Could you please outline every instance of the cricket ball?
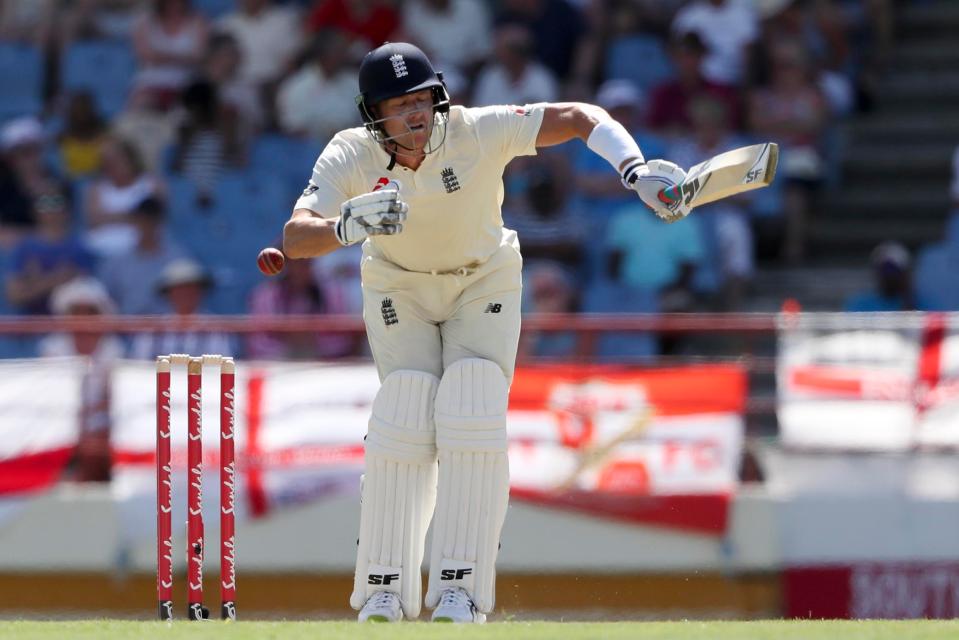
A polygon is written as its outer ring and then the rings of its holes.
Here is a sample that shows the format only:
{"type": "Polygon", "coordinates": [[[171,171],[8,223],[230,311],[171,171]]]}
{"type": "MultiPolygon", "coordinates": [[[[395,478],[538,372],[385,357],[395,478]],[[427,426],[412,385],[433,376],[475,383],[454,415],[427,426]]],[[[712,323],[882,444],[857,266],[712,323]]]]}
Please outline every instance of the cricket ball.
{"type": "Polygon", "coordinates": [[[264,249],[258,254],[257,261],[257,265],[260,271],[267,276],[271,276],[279,274],[283,269],[285,262],[285,255],[278,249],[270,247],[264,249]]]}

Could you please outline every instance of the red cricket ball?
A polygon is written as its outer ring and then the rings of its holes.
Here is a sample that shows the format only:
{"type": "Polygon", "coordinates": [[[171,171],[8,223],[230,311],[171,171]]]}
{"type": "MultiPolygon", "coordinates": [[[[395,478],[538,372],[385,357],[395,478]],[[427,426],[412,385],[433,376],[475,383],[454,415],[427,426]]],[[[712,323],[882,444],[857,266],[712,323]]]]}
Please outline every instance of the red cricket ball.
{"type": "Polygon", "coordinates": [[[257,265],[260,271],[267,276],[271,276],[279,274],[283,269],[285,262],[285,255],[278,249],[270,247],[264,249],[258,254],[257,261],[257,265]]]}

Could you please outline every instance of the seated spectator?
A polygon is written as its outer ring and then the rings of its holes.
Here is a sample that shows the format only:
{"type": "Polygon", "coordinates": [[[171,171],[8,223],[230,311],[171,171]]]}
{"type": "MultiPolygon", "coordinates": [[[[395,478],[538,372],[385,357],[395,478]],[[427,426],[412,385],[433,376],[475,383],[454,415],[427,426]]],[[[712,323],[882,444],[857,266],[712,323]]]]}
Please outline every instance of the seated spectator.
{"type": "Polygon", "coordinates": [[[308,29],[312,33],[317,33],[322,30],[333,29],[339,30],[351,36],[350,40],[356,43],[357,47],[356,53],[360,55],[391,40],[400,25],[400,17],[392,2],[385,0],[319,0],[311,12],[307,20],[308,29]]]}
{"type": "Polygon", "coordinates": [[[214,85],[207,80],[198,80],[187,86],[183,93],[184,116],[178,132],[176,150],[173,160],[173,169],[184,176],[196,186],[200,206],[207,206],[213,202],[218,179],[225,169],[240,167],[245,163],[245,150],[241,140],[235,112],[222,108],[214,85]]]}
{"type": "Polygon", "coordinates": [[[135,246],[129,251],[104,259],[99,268],[100,278],[107,288],[122,314],[145,315],[159,314],[166,310],[166,302],[158,290],[160,276],[169,264],[186,257],[184,250],[167,236],[165,203],[152,195],[140,202],[129,215],[130,223],[136,231],[137,239],[135,246]]]}
{"type": "Polygon", "coordinates": [[[151,103],[171,107],[176,104],[180,92],[187,83],[202,59],[207,46],[208,26],[203,16],[191,8],[191,0],[153,0],[151,10],[144,14],[135,27],[133,34],[133,45],[140,66],[134,81],[135,94],[152,94],[151,103]]]}
{"type": "Polygon", "coordinates": [[[504,226],[517,232],[525,258],[557,261],[571,267],[577,267],[581,259],[582,246],[585,235],[579,216],[575,215],[568,203],[567,181],[560,163],[563,157],[544,154],[533,159],[525,165],[523,180],[525,191],[518,197],[511,198],[509,206],[503,208],[504,226]]]}
{"type": "MultiPolygon", "coordinates": [[[[39,352],[42,357],[84,357],[85,365],[81,381],[79,421],[79,436],[74,459],[72,463],[73,479],[80,482],[105,482],[110,480],[111,457],[110,442],[111,418],[111,370],[117,360],[123,357],[122,343],[116,336],[79,330],[69,333],[58,333],[47,336],[40,342],[39,352]]],[[[100,282],[90,277],[79,277],[61,285],[54,290],[51,300],[54,313],[61,317],[88,317],[114,313],[113,302],[100,282]]]]}
{"type": "Polygon", "coordinates": [[[789,263],[797,263],[803,259],[805,252],[805,227],[809,212],[811,193],[822,177],[822,158],[819,145],[828,115],[827,106],[820,90],[813,81],[804,52],[795,40],[776,43],[772,51],[772,72],[770,86],[755,89],[750,96],[749,115],[751,131],[762,139],[778,142],[781,146],[777,178],[788,181],[784,194],[786,232],[784,240],[783,256],[789,263]]]}
{"type": "Polygon", "coordinates": [[[336,132],[360,124],[355,103],[358,83],[357,70],[350,63],[348,56],[348,42],[341,32],[328,30],[319,33],[312,44],[309,57],[303,67],[280,85],[277,98],[277,118],[282,129],[288,134],[308,137],[326,143],[336,132]]]}
{"type": "Polygon", "coordinates": [[[238,121],[241,135],[244,140],[251,140],[254,134],[262,129],[265,123],[265,116],[260,94],[255,85],[242,77],[240,73],[242,66],[243,54],[235,38],[227,33],[214,33],[210,39],[204,63],[202,76],[215,85],[223,108],[229,110],[238,121]]]}
{"type": "Polygon", "coordinates": [[[511,25],[522,27],[530,33],[530,48],[529,57],[541,63],[557,78],[569,78],[576,65],[576,56],[583,37],[586,33],[587,21],[579,8],[583,3],[562,0],[505,0],[498,5],[499,9],[493,22],[497,29],[511,25]]]}
{"type": "Polygon", "coordinates": [[[742,128],[742,110],[737,91],[727,85],[718,84],[707,79],[702,72],[706,49],[699,35],[693,31],[673,38],[670,45],[670,53],[676,72],[676,78],[653,88],[648,120],[651,127],[660,132],[676,135],[687,134],[693,125],[689,112],[689,103],[705,95],[721,101],[726,105],[727,120],[726,127],[729,131],[742,128]]]}
{"type": "Polygon", "coordinates": [[[758,19],[752,0],[694,0],[681,9],[675,16],[672,26],[673,33],[682,36],[688,33],[697,33],[705,45],[708,52],[702,64],[702,71],[705,78],[718,85],[739,86],[744,83],[748,50],[760,34],[758,19]]]}
{"type": "MultiPolygon", "coordinates": [[[[181,320],[207,312],[204,302],[207,293],[213,285],[213,280],[204,267],[191,259],[186,258],[170,262],[162,272],[156,288],[163,296],[172,315],[181,320]]],[[[131,356],[138,359],[153,359],[159,354],[180,353],[234,355],[231,337],[220,332],[169,330],[157,333],[143,333],[135,336],[131,349],[131,356]]]]}
{"type": "Polygon", "coordinates": [[[665,223],[639,201],[620,209],[611,220],[606,233],[606,245],[608,249],[608,273],[611,279],[619,281],[630,287],[652,291],[658,296],[660,310],[664,312],[687,312],[696,309],[697,295],[694,284],[694,276],[704,260],[705,252],[701,222],[695,214],[670,224],[665,223]]]}
{"type": "Polygon", "coordinates": [[[492,45],[490,26],[490,18],[486,4],[480,0],[409,0],[403,7],[402,23],[404,33],[424,50],[434,64],[448,74],[453,68],[462,74],[470,75],[490,52],[492,45]]]}
{"type": "Polygon", "coordinates": [[[46,161],[45,154],[46,136],[41,123],[31,115],[9,121],[0,130],[0,149],[2,160],[11,171],[17,187],[28,200],[36,197],[54,188],[66,193],[67,185],[57,177],[46,161]]]}
{"type": "Polygon", "coordinates": [[[924,299],[913,291],[912,282],[912,264],[910,252],[899,242],[885,242],[874,249],[871,256],[875,289],[853,295],[845,304],[845,312],[929,311],[936,310],[935,303],[924,299]]]}
{"type": "Polygon", "coordinates": [[[112,136],[105,139],[101,151],[101,164],[99,175],[94,178],[86,193],[84,208],[87,229],[86,242],[98,256],[103,257],[129,251],[136,243],[136,234],[128,218],[130,212],[147,197],[161,194],[163,189],[158,179],[145,171],[139,152],[128,139],[112,136]]]}
{"type": "Polygon", "coordinates": [[[70,96],[67,107],[64,127],[59,139],[59,151],[64,172],[72,179],[85,177],[95,172],[100,167],[100,152],[106,132],[106,125],[98,112],[92,94],[86,91],[78,91],[70,96]]]}
{"type": "Polygon", "coordinates": [[[477,79],[473,97],[473,105],[480,106],[502,104],[522,105],[539,102],[552,102],[558,98],[558,88],[556,79],[553,73],[533,58],[532,37],[527,29],[519,25],[507,25],[497,29],[494,35],[495,45],[493,60],[481,70],[477,79]]]}
{"type": "MultiPolygon", "coordinates": [[[[524,270],[524,313],[571,313],[577,311],[578,304],[576,292],[572,279],[558,263],[545,261],[530,263],[524,270]]],[[[577,350],[577,333],[570,331],[526,331],[521,334],[518,352],[518,359],[525,359],[531,357],[567,358],[575,357],[577,350]]]]}
{"type": "Polygon", "coordinates": [[[49,312],[49,302],[52,291],[61,285],[81,275],[89,274],[93,268],[93,258],[77,239],[71,235],[70,207],[67,200],[61,192],[52,188],[34,199],[33,209],[37,222],[35,230],[20,241],[12,250],[11,268],[5,284],[7,300],[22,314],[44,314],[49,312]]]}
{"type": "Polygon", "coordinates": [[[217,24],[217,30],[230,34],[238,42],[242,55],[242,66],[241,77],[260,88],[273,85],[288,71],[301,46],[302,38],[302,28],[295,11],[287,7],[274,6],[273,0],[238,0],[236,10],[222,17],[217,24]]]}
{"type": "MultiPolygon", "coordinates": [[[[720,288],[720,307],[727,310],[738,308],[744,300],[747,287],[754,274],[754,242],[747,209],[750,194],[728,198],[696,209],[696,217],[701,222],[705,232],[707,268],[698,275],[699,288],[710,290],[720,288]]],[[[693,128],[690,136],[678,139],[667,153],[667,157],[681,166],[688,168],[713,156],[747,144],[745,140],[731,133],[727,127],[728,119],[725,108],[725,103],[705,94],[688,105],[693,128]]]]}
{"type": "Polygon", "coordinates": [[[0,153],[0,250],[8,249],[35,225],[35,221],[29,195],[19,181],[16,174],[5,158],[0,153]]]}

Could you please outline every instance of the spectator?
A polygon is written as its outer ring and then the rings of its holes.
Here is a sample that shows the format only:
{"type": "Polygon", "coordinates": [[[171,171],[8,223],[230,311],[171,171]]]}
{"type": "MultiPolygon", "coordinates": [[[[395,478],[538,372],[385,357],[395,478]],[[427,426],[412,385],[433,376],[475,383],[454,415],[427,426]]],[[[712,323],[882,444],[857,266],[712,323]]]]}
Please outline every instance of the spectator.
{"type": "Polygon", "coordinates": [[[358,125],[359,120],[354,98],[357,92],[357,71],[350,64],[348,57],[348,41],[341,32],[329,30],[318,33],[312,45],[309,58],[304,66],[280,85],[277,100],[277,115],[280,126],[287,133],[299,136],[307,136],[324,143],[340,130],[358,125]]]}
{"type": "MultiPolygon", "coordinates": [[[[192,9],[190,0],[153,0],[151,9],[136,24],[133,34],[133,43],[140,67],[134,81],[136,95],[151,94],[148,99],[151,104],[169,107],[175,105],[181,91],[202,60],[207,46],[208,26],[204,17],[192,9]]],[[[135,96],[134,102],[144,99],[135,96]]]]}
{"type": "Polygon", "coordinates": [[[470,75],[490,52],[492,47],[489,16],[486,4],[480,0],[409,0],[403,7],[403,31],[416,43],[448,74],[453,67],[462,74],[470,75]]]}
{"type": "Polygon", "coordinates": [[[494,21],[496,27],[515,25],[523,27],[531,34],[530,57],[544,65],[556,78],[569,78],[574,67],[577,50],[586,31],[587,22],[578,7],[579,3],[572,3],[565,0],[504,0],[500,5],[500,10],[494,21]]]}
{"type": "Polygon", "coordinates": [[[705,78],[717,84],[731,86],[740,86],[745,81],[745,69],[749,48],[759,36],[758,16],[751,0],[694,0],[677,13],[672,26],[673,32],[680,36],[693,32],[699,35],[708,52],[703,62],[702,71],[705,78]]]}
{"type": "Polygon", "coordinates": [[[57,0],[6,0],[0,3],[0,41],[10,41],[28,43],[44,48],[50,43],[50,37],[53,25],[53,18],[57,8],[57,0]]]}
{"type": "MultiPolygon", "coordinates": [[[[524,312],[549,314],[554,313],[571,313],[577,311],[578,305],[576,293],[572,279],[559,264],[548,262],[530,263],[525,270],[524,312]]],[[[576,355],[577,337],[575,332],[567,331],[528,331],[521,334],[518,357],[522,359],[533,357],[570,358],[576,355]]]]}
{"type": "MultiPolygon", "coordinates": [[[[79,330],[69,333],[60,333],[47,336],[40,342],[39,351],[42,357],[81,357],[84,361],[80,392],[79,435],[73,466],[74,480],[81,482],[105,482],[110,480],[111,455],[110,444],[111,418],[111,371],[114,364],[123,354],[122,344],[116,336],[79,330]]],[[[51,301],[54,312],[61,317],[87,317],[114,313],[113,303],[102,284],[92,277],[79,277],[63,284],[54,290],[51,301]]]]}
{"type": "Polygon", "coordinates": [[[44,314],[49,312],[49,300],[53,290],[78,276],[91,273],[93,266],[93,260],[90,254],[70,232],[70,209],[65,196],[54,188],[34,198],[33,209],[37,222],[36,229],[20,241],[12,251],[11,270],[6,281],[6,294],[8,299],[21,313],[34,314],[44,314]]]}
{"type": "MultiPolygon", "coordinates": [[[[705,234],[708,266],[698,279],[700,288],[711,289],[720,288],[720,306],[726,310],[739,308],[745,298],[746,290],[754,274],[754,241],[746,205],[750,199],[748,195],[729,198],[696,209],[696,216],[702,224],[705,234]]],[[[725,103],[710,96],[704,95],[688,105],[693,127],[692,135],[676,141],[666,156],[681,166],[689,167],[711,157],[746,144],[745,140],[731,133],[727,127],[728,119],[725,103]]]]}
{"type": "Polygon", "coordinates": [[[871,254],[871,261],[875,289],[854,295],[845,303],[845,312],[868,312],[913,311],[917,310],[926,311],[936,310],[936,305],[930,301],[923,299],[914,292],[912,287],[911,258],[909,251],[899,242],[885,242],[876,247],[871,254]]]}
{"type": "Polygon", "coordinates": [[[183,93],[184,118],[179,129],[173,163],[174,170],[182,174],[196,186],[200,205],[205,207],[212,203],[219,177],[227,167],[240,167],[246,160],[235,112],[222,108],[214,85],[207,80],[198,80],[187,86],[183,93]]]}
{"type": "Polygon", "coordinates": [[[336,29],[352,36],[350,40],[356,42],[356,53],[362,54],[390,40],[399,27],[400,18],[392,3],[387,0],[319,0],[307,19],[309,31],[315,33],[327,29],[336,29]]]}
{"type": "Polygon", "coordinates": [[[750,96],[749,117],[752,132],[761,138],[778,142],[781,146],[778,172],[779,178],[787,181],[784,197],[785,230],[783,256],[789,263],[798,263],[803,259],[805,251],[805,228],[812,192],[822,177],[822,160],[819,144],[828,115],[827,106],[820,91],[812,79],[806,58],[800,46],[794,41],[779,42],[772,50],[772,72],[770,86],[755,89],[750,96]]]}
{"type": "MultiPolygon", "coordinates": [[[[353,310],[347,308],[332,292],[330,288],[319,285],[314,260],[291,260],[278,278],[269,279],[256,287],[250,296],[250,313],[254,316],[269,316],[303,314],[346,314],[353,310]]],[[[264,359],[324,359],[355,355],[356,340],[352,336],[327,335],[316,333],[277,334],[266,332],[251,334],[247,344],[248,357],[264,359]]]]}
{"type": "Polygon", "coordinates": [[[54,173],[46,162],[44,157],[46,137],[41,123],[34,117],[28,116],[8,121],[0,131],[0,146],[5,164],[12,172],[17,187],[28,200],[47,192],[52,187],[66,192],[66,186],[54,173]]]}
{"type": "Polygon", "coordinates": [[[204,77],[215,85],[223,108],[229,110],[232,116],[237,119],[242,138],[247,141],[264,126],[264,111],[260,95],[255,85],[241,77],[242,53],[235,38],[227,33],[214,33],[210,39],[203,70],[204,77]]]}
{"type": "Polygon", "coordinates": [[[566,185],[568,181],[560,164],[564,156],[541,154],[526,164],[522,181],[525,185],[525,190],[520,196],[511,200],[510,206],[503,206],[504,225],[517,233],[526,258],[553,260],[572,267],[578,267],[581,257],[582,247],[585,234],[579,220],[568,204],[566,185]]]}
{"type": "Polygon", "coordinates": [[[676,78],[665,82],[653,89],[648,119],[650,126],[656,130],[675,135],[687,134],[693,125],[688,111],[690,102],[700,97],[707,96],[720,100],[726,105],[727,120],[726,129],[737,130],[742,127],[742,110],[737,92],[733,88],[710,81],[703,74],[702,70],[706,49],[700,36],[693,31],[673,38],[670,47],[671,56],[676,72],[676,78]]]}
{"type": "Polygon", "coordinates": [[[106,130],[105,123],[97,111],[94,97],[87,91],[79,91],[70,95],[67,107],[64,127],[59,140],[59,151],[64,172],[71,178],[82,178],[94,173],[100,165],[100,153],[106,130]]]}
{"type": "Polygon", "coordinates": [[[4,157],[0,156],[0,249],[7,248],[19,240],[22,236],[34,226],[35,222],[29,195],[19,182],[16,174],[4,157]]]}
{"type": "Polygon", "coordinates": [[[146,172],[138,151],[129,140],[114,136],[106,138],[101,149],[101,165],[99,175],[95,177],[87,191],[84,206],[87,229],[86,241],[93,251],[101,257],[129,251],[136,243],[136,234],[129,222],[128,215],[137,205],[149,196],[162,194],[162,187],[157,178],[146,172]]]}
{"type": "Polygon", "coordinates": [[[548,69],[534,60],[531,35],[527,29],[519,25],[509,25],[498,28],[495,34],[495,47],[493,60],[481,71],[477,79],[472,103],[477,106],[500,104],[510,104],[521,105],[539,102],[552,102],[558,98],[557,80],[548,69]]]}
{"type": "Polygon", "coordinates": [[[241,78],[261,88],[272,86],[287,72],[300,48],[302,39],[301,26],[294,11],[286,7],[273,6],[272,0],[238,0],[236,10],[222,17],[218,23],[218,29],[233,36],[239,45],[242,55],[241,78]]]}
{"type": "MultiPolygon", "coordinates": [[[[187,320],[191,317],[208,312],[204,304],[205,297],[213,284],[212,278],[200,264],[186,257],[169,263],[162,272],[156,288],[164,297],[171,313],[179,320],[187,320]]],[[[153,359],[157,354],[180,353],[233,355],[234,351],[230,337],[224,333],[214,332],[169,330],[158,333],[145,333],[137,335],[134,339],[131,350],[132,357],[139,359],[153,359]]]]}
{"type": "Polygon", "coordinates": [[[102,262],[99,269],[100,276],[118,307],[120,313],[139,315],[161,314],[166,308],[165,301],[158,291],[159,276],[169,264],[186,257],[185,252],[167,237],[165,203],[158,198],[150,196],[139,203],[130,214],[130,221],[137,233],[136,245],[129,251],[110,257],[102,262]]]}
{"type": "Polygon", "coordinates": [[[608,275],[630,287],[656,292],[660,310],[664,312],[685,312],[694,310],[697,300],[697,292],[694,286],[694,275],[704,260],[705,252],[701,222],[694,214],[671,224],[663,224],[650,209],[638,201],[620,209],[610,222],[606,235],[606,245],[608,249],[608,275]]]}

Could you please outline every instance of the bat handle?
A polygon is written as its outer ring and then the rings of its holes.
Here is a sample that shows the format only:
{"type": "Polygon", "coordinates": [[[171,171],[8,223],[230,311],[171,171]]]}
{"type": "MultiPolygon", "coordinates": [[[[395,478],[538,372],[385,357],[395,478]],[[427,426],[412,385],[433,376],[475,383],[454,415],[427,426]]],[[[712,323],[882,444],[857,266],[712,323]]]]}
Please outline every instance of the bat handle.
{"type": "Polygon", "coordinates": [[[673,186],[665,188],[658,193],[658,197],[659,201],[667,205],[673,204],[679,201],[682,197],[682,184],[678,184],[673,186]]]}

